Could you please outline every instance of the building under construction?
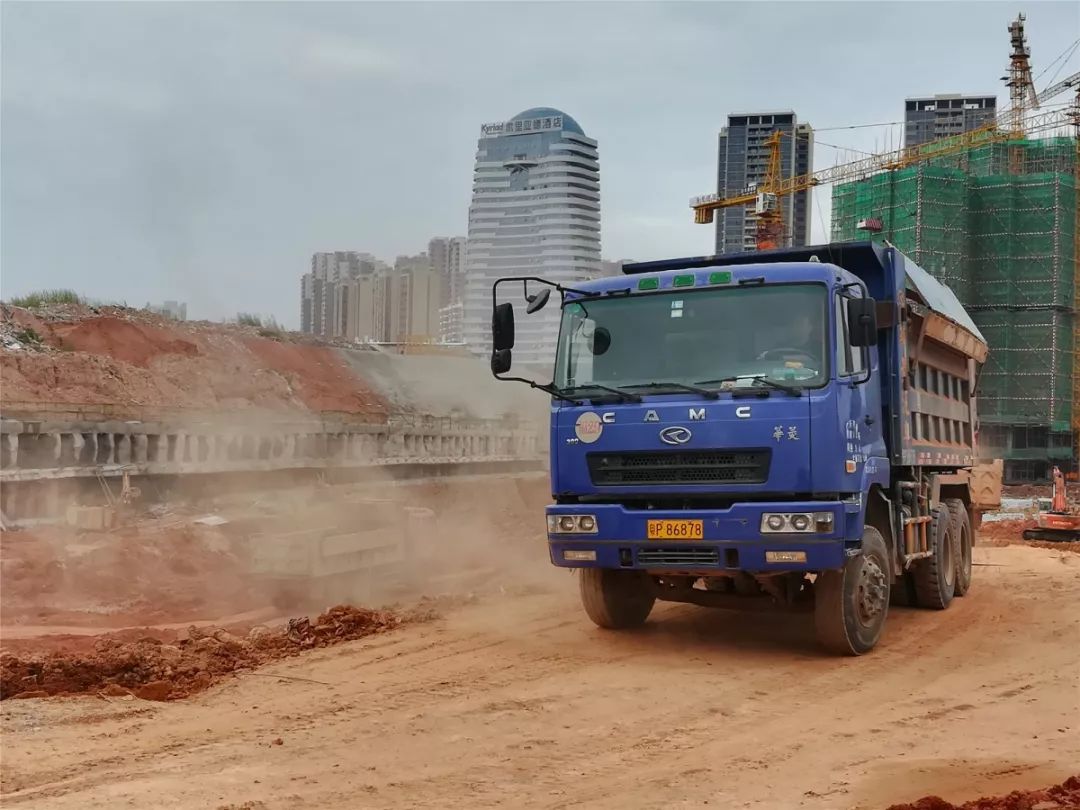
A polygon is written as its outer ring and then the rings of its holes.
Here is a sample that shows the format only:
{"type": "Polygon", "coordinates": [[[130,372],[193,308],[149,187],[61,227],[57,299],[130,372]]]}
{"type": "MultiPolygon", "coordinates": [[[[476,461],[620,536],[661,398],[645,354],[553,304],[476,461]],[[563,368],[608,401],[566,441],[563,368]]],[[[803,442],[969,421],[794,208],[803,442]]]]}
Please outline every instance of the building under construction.
{"type": "Polygon", "coordinates": [[[1046,480],[1053,464],[1076,472],[1075,429],[1080,418],[1075,397],[1074,340],[1077,315],[1077,145],[1074,137],[1043,140],[1020,139],[989,144],[968,151],[834,186],[832,230],[833,240],[864,238],[867,225],[955,291],[992,347],[979,384],[980,445],[983,456],[1004,458],[1007,482],[1046,480]]]}

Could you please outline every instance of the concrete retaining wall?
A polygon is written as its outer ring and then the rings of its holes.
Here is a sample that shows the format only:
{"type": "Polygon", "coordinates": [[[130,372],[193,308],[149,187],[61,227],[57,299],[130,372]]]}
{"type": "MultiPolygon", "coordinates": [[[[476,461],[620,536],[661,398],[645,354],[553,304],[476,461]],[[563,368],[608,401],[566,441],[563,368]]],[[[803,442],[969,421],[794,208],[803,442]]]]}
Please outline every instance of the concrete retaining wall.
{"type": "Polygon", "coordinates": [[[541,458],[541,432],[500,420],[455,422],[448,419],[415,419],[382,425],[334,419],[218,420],[185,424],[135,421],[66,421],[62,420],[0,419],[0,483],[77,477],[116,476],[125,471],[134,475],[158,475],[369,466],[409,463],[426,464],[464,464],[541,458]]]}

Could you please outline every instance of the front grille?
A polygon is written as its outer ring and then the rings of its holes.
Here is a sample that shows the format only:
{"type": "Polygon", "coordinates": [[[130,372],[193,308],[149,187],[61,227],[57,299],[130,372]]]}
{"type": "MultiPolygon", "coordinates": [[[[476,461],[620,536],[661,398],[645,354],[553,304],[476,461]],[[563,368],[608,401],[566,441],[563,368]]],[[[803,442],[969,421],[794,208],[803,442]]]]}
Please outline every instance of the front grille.
{"type": "Polygon", "coordinates": [[[689,547],[659,547],[638,550],[637,557],[639,566],[719,566],[719,551],[715,548],[689,547]]]}
{"type": "Polygon", "coordinates": [[[730,451],[720,450],[607,453],[591,453],[586,456],[592,483],[597,486],[626,486],[660,484],[764,483],[767,479],[771,451],[767,449],[730,451]]]}

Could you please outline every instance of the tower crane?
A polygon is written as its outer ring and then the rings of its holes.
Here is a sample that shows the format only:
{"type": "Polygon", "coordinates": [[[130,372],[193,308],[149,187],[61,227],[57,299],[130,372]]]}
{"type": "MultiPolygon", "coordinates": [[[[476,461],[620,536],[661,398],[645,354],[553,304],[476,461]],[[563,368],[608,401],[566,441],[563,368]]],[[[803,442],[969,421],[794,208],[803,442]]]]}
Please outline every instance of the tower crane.
{"type": "MultiPolygon", "coordinates": [[[[780,170],[780,144],[783,133],[776,131],[768,137],[769,157],[765,179],[757,186],[728,197],[712,194],[692,198],[690,202],[697,224],[713,223],[716,210],[754,204],[757,217],[756,242],[759,250],[777,247],[782,228],[782,212],[778,203],[779,198],[823,185],[859,179],[879,172],[896,170],[985,145],[1013,139],[1011,129],[1002,128],[1002,124],[1010,119],[1011,111],[1007,111],[992,123],[960,134],[909,147],[870,156],[815,172],[792,177],[782,177],[780,170]]],[[[1042,111],[1026,119],[1027,132],[1037,132],[1057,128],[1071,120],[1066,112],[1058,111],[1042,111]]]]}
{"type": "MultiPolygon", "coordinates": [[[[783,132],[776,130],[766,139],[768,158],[765,175],[761,183],[748,187],[729,196],[709,194],[691,198],[690,203],[697,225],[714,223],[715,210],[753,205],[756,218],[756,248],[762,250],[778,247],[784,230],[780,198],[822,185],[859,179],[878,172],[895,170],[966,151],[979,146],[1022,138],[1028,133],[1057,128],[1071,120],[1068,113],[1043,111],[1033,116],[1028,114],[1029,109],[1037,109],[1045,102],[1074,86],[1080,86],[1080,73],[1074,74],[1036,94],[1031,83],[1030,52],[1024,31],[1024,18],[1022,14],[1008,26],[1013,49],[1010,55],[1010,74],[1004,77],[1009,87],[1012,106],[987,124],[960,134],[889,152],[873,155],[826,169],[793,177],[782,177],[780,155],[783,132]]],[[[1010,154],[1010,172],[1019,171],[1020,154],[1010,154]]]]}

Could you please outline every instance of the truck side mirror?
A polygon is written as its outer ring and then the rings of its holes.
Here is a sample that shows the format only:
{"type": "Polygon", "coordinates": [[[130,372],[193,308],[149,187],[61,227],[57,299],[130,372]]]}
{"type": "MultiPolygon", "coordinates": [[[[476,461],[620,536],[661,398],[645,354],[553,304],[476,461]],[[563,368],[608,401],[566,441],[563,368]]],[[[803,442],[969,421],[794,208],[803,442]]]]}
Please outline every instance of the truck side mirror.
{"type": "Polygon", "coordinates": [[[494,376],[498,376],[505,373],[510,370],[512,363],[512,353],[510,349],[496,349],[492,351],[490,363],[491,370],[494,376]]]}
{"type": "Polygon", "coordinates": [[[864,347],[876,344],[877,340],[877,330],[876,301],[871,298],[851,298],[846,301],[848,322],[849,340],[850,344],[855,347],[864,347]]]}
{"type": "Polygon", "coordinates": [[[544,288],[539,292],[526,297],[527,302],[526,313],[531,315],[540,310],[547,304],[550,297],[551,288],[544,288]]]}
{"type": "Polygon", "coordinates": [[[515,330],[513,306],[509,302],[494,306],[492,318],[493,349],[497,352],[505,350],[507,354],[506,361],[508,369],[510,360],[509,351],[514,347],[515,339],[515,330]]]}

